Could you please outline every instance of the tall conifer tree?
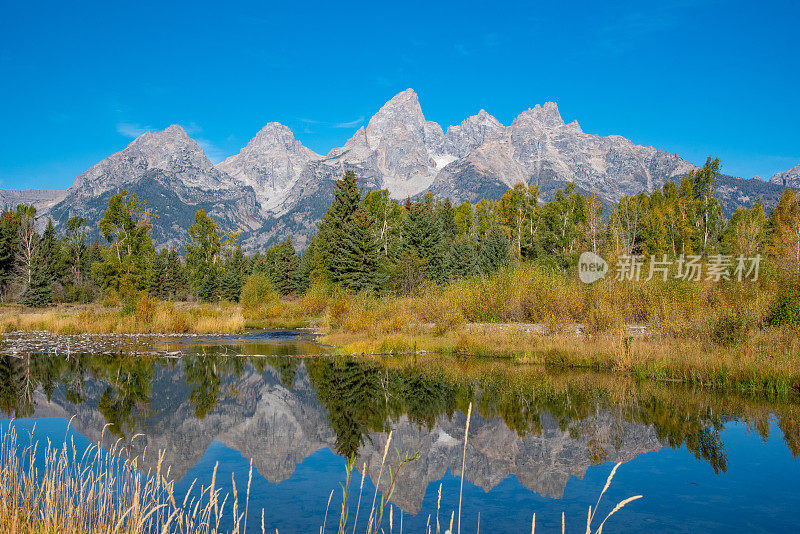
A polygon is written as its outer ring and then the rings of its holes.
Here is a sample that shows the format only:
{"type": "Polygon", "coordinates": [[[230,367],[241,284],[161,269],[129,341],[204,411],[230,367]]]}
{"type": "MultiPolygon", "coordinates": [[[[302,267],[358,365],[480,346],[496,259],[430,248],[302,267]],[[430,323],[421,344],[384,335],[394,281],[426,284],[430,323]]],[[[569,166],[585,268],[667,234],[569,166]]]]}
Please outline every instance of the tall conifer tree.
{"type": "Polygon", "coordinates": [[[340,262],[339,269],[339,281],[345,286],[354,291],[378,292],[380,284],[378,244],[372,229],[373,220],[364,208],[360,208],[355,214],[347,232],[343,239],[341,250],[338,256],[340,262]]]}
{"type": "Polygon", "coordinates": [[[318,261],[333,281],[341,282],[343,274],[341,266],[342,252],[345,237],[351,229],[354,216],[359,207],[361,199],[361,190],[358,186],[358,179],[355,173],[348,170],[341,179],[337,181],[334,187],[334,197],[331,205],[325,214],[320,224],[319,237],[315,251],[319,256],[318,261]]]}
{"type": "Polygon", "coordinates": [[[445,278],[444,261],[445,252],[444,239],[441,220],[434,211],[431,199],[427,198],[424,202],[416,202],[408,204],[408,212],[404,222],[402,234],[403,238],[403,249],[423,260],[426,279],[437,282],[443,282],[445,278]]]}
{"type": "Polygon", "coordinates": [[[489,274],[508,264],[510,257],[509,240],[499,226],[493,225],[487,232],[485,238],[481,244],[478,263],[482,273],[489,274]]]}

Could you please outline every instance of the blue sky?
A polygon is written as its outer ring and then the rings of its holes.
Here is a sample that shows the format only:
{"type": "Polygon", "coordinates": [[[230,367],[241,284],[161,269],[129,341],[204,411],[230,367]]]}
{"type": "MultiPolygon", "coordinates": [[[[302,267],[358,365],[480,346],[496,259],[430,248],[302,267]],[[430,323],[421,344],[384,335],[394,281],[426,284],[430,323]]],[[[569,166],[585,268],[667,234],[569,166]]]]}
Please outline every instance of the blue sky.
{"type": "Polygon", "coordinates": [[[800,39],[798,35],[800,8],[792,2],[527,2],[516,4],[493,2],[373,2],[362,4],[331,2],[212,2],[45,2],[0,0],[0,188],[64,188],[93,163],[126,146],[137,133],[181,123],[215,161],[237,152],[267,121],[282,121],[306,145],[321,153],[340,145],[388,99],[409,86],[417,91],[426,117],[447,127],[484,108],[508,125],[520,111],[549,100],[556,101],[566,121],[577,119],[586,133],[623,135],[638,143],[663,148],[701,164],[707,155],[719,156],[726,174],[766,177],[800,163],[800,39]]]}

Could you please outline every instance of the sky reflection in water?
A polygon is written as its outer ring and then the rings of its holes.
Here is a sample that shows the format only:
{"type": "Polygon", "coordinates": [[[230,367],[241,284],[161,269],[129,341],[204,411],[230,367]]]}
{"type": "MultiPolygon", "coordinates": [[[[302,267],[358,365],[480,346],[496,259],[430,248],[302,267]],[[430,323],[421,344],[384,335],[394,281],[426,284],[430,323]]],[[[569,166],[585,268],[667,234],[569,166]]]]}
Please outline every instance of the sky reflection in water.
{"type": "Polygon", "coordinates": [[[319,532],[329,495],[333,491],[327,529],[336,530],[346,456],[355,457],[350,516],[352,520],[364,463],[368,466],[358,530],[365,529],[388,428],[394,429],[392,448],[405,455],[420,451],[420,459],[401,470],[394,499],[394,529],[399,527],[401,509],[405,531],[423,532],[430,513],[435,524],[437,493],[441,482],[443,528],[457,504],[463,432],[468,403],[475,405],[468,446],[462,529],[474,533],[480,511],[482,532],[527,531],[534,511],[539,529],[558,532],[562,510],[566,514],[568,531],[584,530],[587,507],[595,502],[614,461],[623,461],[599,513],[634,493],[645,495],[608,522],[610,531],[788,531],[800,523],[799,405],[796,398],[769,400],[674,387],[635,384],[619,377],[556,373],[476,360],[441,363],[425,361],[385,364],[326,358],[232,357],[225,354],[312,354],[326,350],[302,339],[276,337],[229,340],[182,347],[183,359],[133,358],[117,355],[5,358],[0,361],[0,410],[16,416],[19,434],[37,424],[34,439],[63,443],[69,418],[74,416],[70,437],[81,447],[98,440],[106,422],[116,431],[106,442],[143,433],[130,447],[135,451],[164,449],[180,496],[194,479],[207,485],[218,462],[217,481],[229,490],[233,473],[240,493],[246,485],[250,458],[256,470],[251,494],[249,527],[259,532],[262,507],[268,532],[319,532]]]}

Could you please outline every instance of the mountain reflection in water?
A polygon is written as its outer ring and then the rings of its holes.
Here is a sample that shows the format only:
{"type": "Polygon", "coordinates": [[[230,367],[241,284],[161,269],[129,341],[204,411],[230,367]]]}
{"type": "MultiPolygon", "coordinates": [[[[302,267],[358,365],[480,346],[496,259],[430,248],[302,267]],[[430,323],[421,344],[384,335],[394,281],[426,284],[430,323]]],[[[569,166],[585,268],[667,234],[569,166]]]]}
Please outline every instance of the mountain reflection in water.
{"type": "MultiPolygon", "coordinates": [[[[91,442],[99,441],[107,424],[106,443],[121,439],[134,454],[163,449],[173,479],[200,477],[197,470],[222,448],[238,451],[270,484],[289,480],[307,458],[313,464],[325,448],[364,467],[372,482],[377,480],[388,431],[392,430],[392,449],[409,454],[419,451],[419,459],[401,469],[392,502],[406,513],[418,514],[434,483],[460,472],[467,407],[474,406],[467,451],[465,479],[486,491],[501,487],[511,474],[526,489],[549,498],[561,498],[571,477],[583,478],[590,466],[610,462],[627,462],[646,452],[682,448],[720,475],[730,467],[722,430],[735,421],[765,441],[777,427],[792,458],[800,454],[800,408],[795,397],[769,400],[674,386],[638,384],[624,377],[582,373],[554,373],[542,368],[475,359],[456,360],[430,356],[381,362],[329,357],[294,358],[281,355],[321,353],[325,349],[305,341],[261,344],[241,340],[242,344],[198,344],[181,346],[182,358],[113,354],[0,356],[0,410],[16,418],[53,417],[72,420],[72,427],[91,442]]],[[[145,455],[144,468],[155,468],[156,454],[145,455]]],[[[389,454],[389,464],[396,463],[397,455],[389,454]]],[[[389,480],[381,479],[382,491],[389,480]]]]}

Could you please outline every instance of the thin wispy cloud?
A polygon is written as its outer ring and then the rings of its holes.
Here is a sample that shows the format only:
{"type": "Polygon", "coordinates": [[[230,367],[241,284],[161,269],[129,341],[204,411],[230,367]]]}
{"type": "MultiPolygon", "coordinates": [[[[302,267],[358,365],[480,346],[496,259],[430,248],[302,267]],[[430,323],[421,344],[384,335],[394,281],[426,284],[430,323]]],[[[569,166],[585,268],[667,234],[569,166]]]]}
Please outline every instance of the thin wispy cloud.
{"type": "Polygon", "coordinates": [[[364,122],[365,118],[363,115],[354,120],[342,122],[329,122],[306,118],[298,118],[299,121],[304,124],[304,133],[316,133],[311,129],[312,125],[320,126],[324,128],[333,128],[338,129],[355,128],[364,122]]]}
{"type": "Polygon", "coordinates": [[[492,32],[485,34],[481,38],[485,47],[492,48],[498,46],[501,42],[502,38],[500,34],[492,32]]]}
{"type": "Polygon", "coordinates": [[[189,136],[193,136],[198,135],[203,131],[202,127],[193,121],[189,123],[181,125],[184,130],[186,131],[189,136]]]}
{"type": "Polygon", "coordinates": [[[122,122],[116,125],[116,131],[123,136],[131,138],[135,138],[143,134],[148,131],[153,129],[149,126],[143,126],[138,124],[122,122]]]}
{"type": "Polygon", "coordinates": [[[360,125],[366,119],[363,115],[352,121],[336,123],[332,126],[335,128],[353,128],[360,125]]]}

